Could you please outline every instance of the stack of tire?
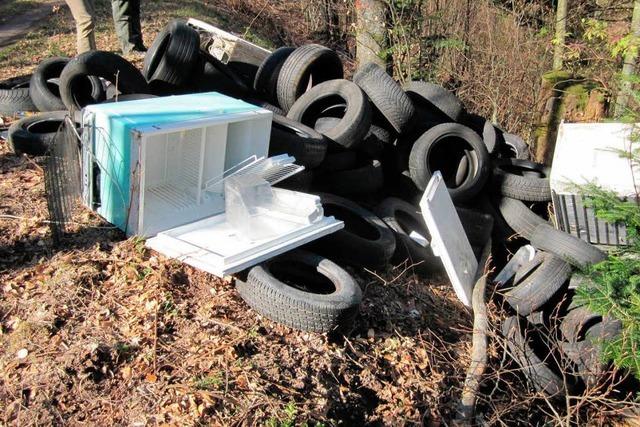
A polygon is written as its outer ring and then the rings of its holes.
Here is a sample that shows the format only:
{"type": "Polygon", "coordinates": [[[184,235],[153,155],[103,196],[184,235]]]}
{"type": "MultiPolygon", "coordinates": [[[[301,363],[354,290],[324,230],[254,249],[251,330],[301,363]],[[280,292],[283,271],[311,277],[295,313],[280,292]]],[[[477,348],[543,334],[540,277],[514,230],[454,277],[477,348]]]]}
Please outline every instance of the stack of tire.
{"type": "Polygon", "coordinates": [[[66,117],[72,118],[79,127],[79,117],[74,113],[88,105],[106,101],[107,88],[117,84],[121,93],[143,93],[147,91],[147,83],[136,67],[118,55],[108,52],[90,51],[73,58],[56,57],[45,60],[39,65],[31,76],[28,88],[29,98],[39,113],[14,122],[9,130],[9,145],[13,152],[34,155],[43,155],[48,151],[66,117]]]}
{"type": "Polygon", "coordinates": [[[601,380],[609,365],[603,362],[600,354],[602,341],[615,338],[621,331],[621,323],[615,320],[597,315],[574,301],[575,289],[579,286],[588,286],[588,281],[575,271],[580,271],[605,259],[606,254],[594,246],[574,236],[554,228],[550,222],[530,209],[530,205],[545,208],[551,197],[545,171],[539,170],[540,176],[530,175],[536,171],[521,161],[512,160],[494,171],[495,188],[503,194],[495,203],[506,224],[523,243],[527,241],[538,250],[536,256],[520,268],[509,283],[501,284],[500,292],[505,308],[510,314],[503,323],[502,328],[508,352],[536,390],[549,396],[560,397],[577,392],[585,387],[593,387],[601,380]],[[510,178],[505,181],[504,170],[513,170],[513,165],[519,165],[522,175],[520,180],[510,178]]]}

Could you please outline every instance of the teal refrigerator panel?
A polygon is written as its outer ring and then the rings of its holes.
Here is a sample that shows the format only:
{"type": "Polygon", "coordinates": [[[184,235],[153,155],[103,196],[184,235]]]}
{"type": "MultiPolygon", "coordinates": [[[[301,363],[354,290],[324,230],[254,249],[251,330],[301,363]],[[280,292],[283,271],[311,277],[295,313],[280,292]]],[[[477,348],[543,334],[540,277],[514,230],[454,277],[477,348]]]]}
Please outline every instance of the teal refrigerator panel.
{"type": "Polygon", "coordinates": [[[83,124],[85,132],[89,131],[91,138],[90,144],[93,151],[94,163],[100,171],[98,183],[94,184],[100,195],[100,205],[96,210],[102,217],[122,230],[126,230],[131,206],[131,148],[136,131],[151,130],[155,127],[191,122],[202,119],[213,119],[261,110],[258,106],[214,92],[206,93],[154,98],[116,103],[97,104],[86,107],[83,112],[83,124]]]}

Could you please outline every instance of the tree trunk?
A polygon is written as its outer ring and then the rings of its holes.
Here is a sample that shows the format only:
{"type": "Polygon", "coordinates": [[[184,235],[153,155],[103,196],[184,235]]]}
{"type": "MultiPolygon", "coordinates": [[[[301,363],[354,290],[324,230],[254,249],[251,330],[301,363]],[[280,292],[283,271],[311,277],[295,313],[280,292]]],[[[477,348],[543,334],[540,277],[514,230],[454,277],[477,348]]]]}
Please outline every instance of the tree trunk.
{"type": "Polygon", "coordinates": [[[555,32],[555,45],[553,59],[553,70],[557,71],[563,69],[563,60],[567,31],[566,32],[567,9],[567,0],[558,0],[557,5],[555,32]]]}
{"type": "Polygon", "coordinates": [[[629,79],[635,71],[636,61],[638,54],[637,50],[638,46],[638,39],[640,36],[640,0],[635,0],[631,24],[630,33],[632,39],[624,58],[624,62],[621,75],[621,80],[620,89],[616,101],[614,113],[615,117],[620,117],[625,113],[632,88],[632,83],[629,79]]]}
{"type": "Polygon", "coordinates": [[[356,57],[358,65],[362,65],[369,62],[374,62],[386,68],[387,64],[386,57],[386,10],[385,3],[380,0],[356,0],[355,4],[356,16],[356,57]]]}
{"type": "Polygon", "coordinates": [[[554,71],[544,74],[541,89],[541,99],[547,99],[539,114],[539,120],[535,132],[535,142],[534,151],[536,160],[542,163],[551,164],[553,157],[558,130],[561,121],[594,123],[601,121],[604,117],[606,102],[605,91],[601,86],[590,80],[586,80],[572,75],[565,71],[554,71]]]}

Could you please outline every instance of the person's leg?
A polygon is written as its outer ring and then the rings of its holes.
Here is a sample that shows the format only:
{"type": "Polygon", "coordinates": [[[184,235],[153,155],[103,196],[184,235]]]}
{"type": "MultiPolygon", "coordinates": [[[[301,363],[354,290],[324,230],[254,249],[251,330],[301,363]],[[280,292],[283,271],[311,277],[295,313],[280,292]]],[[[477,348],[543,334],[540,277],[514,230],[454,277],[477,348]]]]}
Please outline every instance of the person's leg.
{"type": "Polygon", "coordinates": [[[141,50],[143,46],[140,22],[140,0],[112,0],[112,6],[113,16],[116,32],[120,41],[123,53],[127,54],[132,50],[141,50]]]}
{"type": "Polygon", "coordinates": [[[143,50],[145,49],[143,39],[141,25],[140,0],[130,0],[131,6],[132,15],[131,20],[131,25],[130,40],[138,49],[143,50]]]}
{"type": "Polygon", "coordinates": [[[94,27],[94,9],[91,0],[65,0],[70,9],[76,23],[77,39],[77,46],[78,54],[91,50],[96,50],[94,27]]]}

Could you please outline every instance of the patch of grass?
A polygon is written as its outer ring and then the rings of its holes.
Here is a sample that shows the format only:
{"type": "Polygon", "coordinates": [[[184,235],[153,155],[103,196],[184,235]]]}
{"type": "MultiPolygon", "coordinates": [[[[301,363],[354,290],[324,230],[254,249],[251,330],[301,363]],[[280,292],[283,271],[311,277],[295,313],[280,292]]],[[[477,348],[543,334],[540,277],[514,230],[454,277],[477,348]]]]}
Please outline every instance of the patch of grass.
{"type": "Polygon", "coordinates": [[[174,317],[178,315],[178,310],[172,295],[168,293],[164,295],[164,300],[161,302],[159,307],[161,312],[165,313],[169,317],[174,317]]]}
{"type": "Polygon", "coordinates": [[[122,361],[131,362],[133,359],[137,350],[139,349],[139,346],[131,344],[124,342],[120,342],[116,344],[115,349],[118,356],[118,359],[122,361]]]}
{"type": "Polygon", "coordinates": [[[222,384],[222,378],[220,374],[216,373],[212,375],[203,376],[196,378],[193,385],[196,389],[201,390],[210,391],[218,389],[222,384]]]}
{"type": "Polygon", "coordinates": [[[295,424],[295,419],[298,411],[294,402],[289,402],[283,409],[283,417],[280,419],[273,417],[267,420],[266,425],[268,427],[293,427],[295,424]]]}
{"type": "Polygon", "coordinates": [[[246,40],[259,46],[271,50],[275,50],[276,48],[275,44],[270,40],[254,32],[251,28],[247,27],[245,31],[242,36],[246,40]]]}

